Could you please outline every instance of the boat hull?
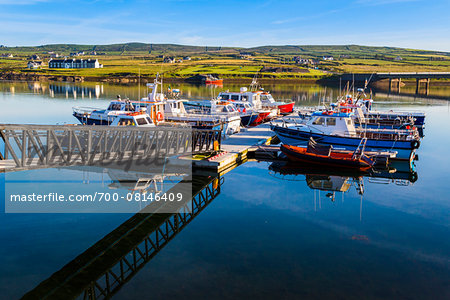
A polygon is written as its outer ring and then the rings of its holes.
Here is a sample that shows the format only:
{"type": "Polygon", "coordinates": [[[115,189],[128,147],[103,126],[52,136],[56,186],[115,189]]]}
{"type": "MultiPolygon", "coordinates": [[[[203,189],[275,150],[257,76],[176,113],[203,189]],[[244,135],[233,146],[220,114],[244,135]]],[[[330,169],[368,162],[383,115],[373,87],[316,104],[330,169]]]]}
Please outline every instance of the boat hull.
{"type": "Polygon", "coordinates": [[[204,83],[207,84],[219,85],[223,85],[223,79],[214,80],[210,80],[206,79],[204,83]]]}
{"type": "Polygon", "coordinates": [[[90,125],[110,125],[114,119],[113,118],[103,119],[99,119],[93,118],[89,116],[85,116],[74,113],[73,116],[78,119],[78,120],[81,124],[90,125]]]}
{"type": "Polygon", "coordinates": [[[254,125],[264,122],[267,118],[268,120],[268,118],[270,114],[270,112],[263,112],[259,113],[259,114],[257,118],[252,125],[254,125]]]}
{"type": "MultiPolygon", "coordinates": [[[[297,130],[279,126],[271,126],[272,129],[277,135],[283,144],[297,146],[302,145],[306,145],[311,137],[319,143],[326,145],[331,145],[338,149],[353,151],[358,147],[362,139],[358,137],[346,137],[335,135],[327,135],[297,130]]],[[[396,151],[397,153],[396,159],[403,160],[410,160],[413,158],[415,151],[415,147],[412,145],[414,141],[400,141],[367,139],[365,150],[373,152],[386,151],[396,151]]]]}
{"type": "Polygon", "coordinates": [[[287,145],[281,145],[280,150],[287,156],[290,161],[310,164],[314,164],[326,166],[332,166],[364,170],[370,168],[371,166],[369,163],[361,159],[352,159],[352,154],[350,151],[347,153],[331,153],[330,156],[312,154],[307,152],[305,148],[298,147],[287,145]]]}
{"type": "Polygon", "coordinates": [[[281,114],[288,114],[293,112],[294,104],[294,102],[289,103],[279,104],[278,103],[278,108],[281,114]]]}
{"type": "Polygon", "coordinates": [[[247,114],[239,116],[241,117],[241,124],[244,126],[250,126],[254,125],[256,121],[259,117],[259,114],[257,113],[253,113],[251,114],[247,114]]]}

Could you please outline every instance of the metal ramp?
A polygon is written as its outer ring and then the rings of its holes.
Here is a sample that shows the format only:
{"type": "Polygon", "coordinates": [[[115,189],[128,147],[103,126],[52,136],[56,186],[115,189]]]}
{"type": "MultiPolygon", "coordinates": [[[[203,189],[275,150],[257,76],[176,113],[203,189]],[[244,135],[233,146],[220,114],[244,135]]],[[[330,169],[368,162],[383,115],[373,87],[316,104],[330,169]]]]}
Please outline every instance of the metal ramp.
{"type": "Polygon", "coordinates": [[[69,165],[82,164],[92,164],[99,161],[113,161],[132,158],[155,159],[174,155],[212,150],[215,143],[221,144],[221,134],[219,130],[202,130],[187,128],[161,127],[151,128],[127,127],[93,126],[44,125],[26,125],[0,124],[0,145],[4,144],[0,152],[0,172],[16,171],[55,166],[59,164],[69,165]]]}

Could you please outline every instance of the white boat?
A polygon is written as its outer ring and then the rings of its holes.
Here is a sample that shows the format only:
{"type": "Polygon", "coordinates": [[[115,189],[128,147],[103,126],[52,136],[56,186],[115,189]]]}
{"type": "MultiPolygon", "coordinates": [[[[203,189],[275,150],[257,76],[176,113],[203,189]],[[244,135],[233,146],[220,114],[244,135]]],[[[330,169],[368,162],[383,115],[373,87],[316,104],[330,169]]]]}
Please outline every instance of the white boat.
{"type": "Polygon", "coordinates": [[[267,103],[262,104],[261,97],[262,91],[250,91],[245,87],[241,87],[239,92],[230,92],[228,91],[219,93],[217,99],[223,101],[242,102],[246,102],[250,103],[255,110],[262,111],[268,111],[270,112],[267,118],[270,119],[274,118],[278,116],[280,111],[278,106],[267,103]]]}
{"type": "Polygon", "coordinates": [[[240,131],[240,118],[234,109],[231,108],[230,112],[214,110],[215,111],[210,113],[194,112],[188,112],[186,109],[184,104],[189,101],[181,99],[166,99],[163,93],[158,93],[158,87],[161,83],[156,80],[153,84],[147,84],[148,91],[148,96],[141,99],[141,103],[148,103],[147,109],[159,104],[163,104],[163,109],[162,116],[166,122],[173,122],[187,124],[198,129],[212,129],[217,130],[222,129],[223,135],[230,135],[240,131]]]}

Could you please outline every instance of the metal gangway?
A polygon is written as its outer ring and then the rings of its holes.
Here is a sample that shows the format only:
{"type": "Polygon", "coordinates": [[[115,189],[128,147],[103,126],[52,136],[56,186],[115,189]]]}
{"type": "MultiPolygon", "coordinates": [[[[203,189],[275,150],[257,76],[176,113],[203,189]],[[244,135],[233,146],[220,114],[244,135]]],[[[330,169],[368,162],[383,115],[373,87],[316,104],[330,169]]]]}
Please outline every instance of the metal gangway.
{"type": "Polygon", "coordinates": [[[156,159],[177,155],[207,151],[220,148],[221,140],[221,130],[212,130],[194,129],[186,127],[123,127],[71,125],[32,125],[0,124],[0,172],[6,172],[51,167],[59,164],[70,165],[82,164],[87,165],[106,160],[110,161],[141,158],[146,159],[156,159]]]}

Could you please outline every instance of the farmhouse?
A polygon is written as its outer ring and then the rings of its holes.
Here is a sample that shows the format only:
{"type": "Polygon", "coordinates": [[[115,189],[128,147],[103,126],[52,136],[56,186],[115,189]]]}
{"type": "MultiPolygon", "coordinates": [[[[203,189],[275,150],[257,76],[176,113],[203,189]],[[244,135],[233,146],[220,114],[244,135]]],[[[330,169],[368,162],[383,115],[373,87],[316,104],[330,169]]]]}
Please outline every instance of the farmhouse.
{"type": "Polygon", "coordinates": [[[49,68],[67,68],[71,69],[78,68],[101,68],[104,66],[101,64],[99,64],[98,59],[93,60],[89,59],[85,60],[81,59],[71,59],[57,60],[51,59],[49,62],[49,68]]]}
{"type": "Polygon", "coordinates": [[[43,62],[41,61],[28,61],[27,66],[28,69],[38,69],[42,67],[43,66],[43,62]]]}
{"type": "Polygon", "coordinates": [[[334,57],[332,56],[323,56],[323,60],[329,61],[333,61],[334,59],[334,57]]]}
{"type": "Polygon", "coordinates": [[[175,58],[171,57],[164,57],[164,58],[163,62],[166,63],[175,63],[175,58]]]}
{"type": "Polygon", "coordinates": [[[298,64],[309,64],[311,63],[310,59],[306,58],[303,58],[299,56],[295,56],[294,58],[293,56],[293,60],[298,64]]]}

